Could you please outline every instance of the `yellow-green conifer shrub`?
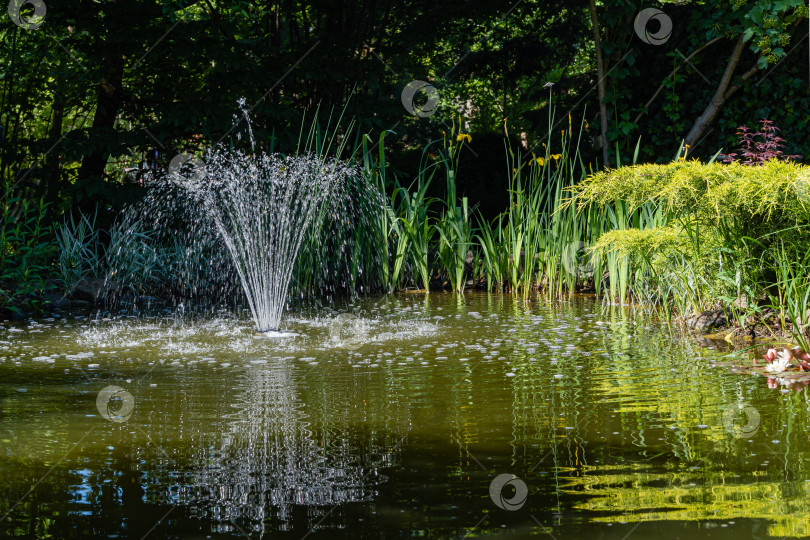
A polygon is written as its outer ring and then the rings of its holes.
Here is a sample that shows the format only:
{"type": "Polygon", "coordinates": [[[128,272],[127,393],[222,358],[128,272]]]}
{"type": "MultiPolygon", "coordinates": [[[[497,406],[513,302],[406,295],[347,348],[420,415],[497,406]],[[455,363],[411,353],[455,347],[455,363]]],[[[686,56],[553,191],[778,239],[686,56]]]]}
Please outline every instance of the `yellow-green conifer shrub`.
{"type": "Polygon", "coordinates": [[[776,290],[787,285],[779,281],[775,270],[784,258],[785,247],[798,258],[810,250],[810,168],[793,162],[772,160],[760,166],[682,161],[662,165],[652,164],[624,167],[594,174],[572,188],[572,197],[567,203],[582,209],[597,207],[623,207],[630,216],[635,210],[653,208],[666,217],[655,223],[638,220],[625,228],[607,227],[591,248],[598,256],[617,255],[629,261],[635,281],[658,285],[664,280],[671,295],[681,299],[679,303],[692,309],[731,305],[742,296],[766,299],[776,290]],[[777,245],[781,251],[781,259],[775,256],[777,245]]]}
{"type": "Polygon", "coordinates": [[[810,215],[810,168],[792,162],[771,160],[762,166],[754,167],[739,164],[703,163],[693,160],[660,165],[654,164],[631,166],[600,172],[589,177],[574,188],[574,201],[581,207],[591,204],[604,205],[620,200],[630,205],[630,211],[650,201],[660,203],[671,216],[693,215],[706,223],[717,223],[720,219],[747,216],[774,222],[805,223],[810,215]]]}

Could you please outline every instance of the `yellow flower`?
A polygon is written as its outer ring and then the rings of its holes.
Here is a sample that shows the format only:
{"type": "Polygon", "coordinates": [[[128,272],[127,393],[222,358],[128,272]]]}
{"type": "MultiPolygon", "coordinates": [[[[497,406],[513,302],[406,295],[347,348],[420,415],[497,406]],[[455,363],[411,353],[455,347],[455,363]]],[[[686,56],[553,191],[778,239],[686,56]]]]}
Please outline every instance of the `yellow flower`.
{"type": "Polygon", "coordinates": [[[460,134],[456,136],[456,141],[462,141],[466,139],[467,143],[471,143],[471,136],[468,134],[460,134]]]}
{"type": "Polygon", "coordinates": [[[540,158],[536,158],[536,160],[535,161],[539,164],[537,165],[543,166],[545,161],[543,157],[538,157],[540,158]]]}
{"type": "Polygon", "coordinates": [[[563,156],[560,154],[552,154],[550,157],[554,159],[555,161],[560,159],[563,156]]]}

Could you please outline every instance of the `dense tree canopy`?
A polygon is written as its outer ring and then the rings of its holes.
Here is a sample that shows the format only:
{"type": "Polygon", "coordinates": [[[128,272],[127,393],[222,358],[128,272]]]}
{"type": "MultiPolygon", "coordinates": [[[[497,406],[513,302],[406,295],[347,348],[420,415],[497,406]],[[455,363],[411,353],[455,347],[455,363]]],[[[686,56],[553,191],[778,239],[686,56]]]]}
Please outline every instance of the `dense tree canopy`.
{"type": "Polygon", "coordinates": [[[525,0],[518,2],[411,0],[378,2],[369,0],[260,2],[167,0],[44,1],[47,10],[40,21],[33,16],[35,4],[14,0],[0,29],[0,128],[2,132],[0,175],[31,198],[45,197],[57,210],[75,202],[86,207],[114,207],[133,196],[137,185],[124,170],[166,165],[179,151],[193,152],[218,141],[240,145],[234,125],[238,99],[244,96],[259,143],[277,150],[295,148],[304,114],[334,126],[344,107],[342,126],[356,122],[351,136],[393,130],[386,142],[398,150],[400,169],[409,169],[409,154],[460,121],[473,140],[461,164],[473,175],[500,176],[501,167],[490,165],[504,154],[503,136],[529,150],[545,140],[548,130],[582,129],[584,158],[596,169],[619,159],[629,159],[640,138],[640,161],[670,161],[685,139],[693,156],[706,157],[735,147],[737,126],[768,117],[781,127],[790,154],[807,154],[808,109],[807,6],[799,0],[660,3],[655,7],[664,13],[639,26],[640,3],[615,0],[588,2],[525,0]],[[400,99],[404,87],[416,79],[434,86],[440,101],[434,115],[411,116],[400,99]],[[15,5],[22,20],[14,23],[15,5]]]}

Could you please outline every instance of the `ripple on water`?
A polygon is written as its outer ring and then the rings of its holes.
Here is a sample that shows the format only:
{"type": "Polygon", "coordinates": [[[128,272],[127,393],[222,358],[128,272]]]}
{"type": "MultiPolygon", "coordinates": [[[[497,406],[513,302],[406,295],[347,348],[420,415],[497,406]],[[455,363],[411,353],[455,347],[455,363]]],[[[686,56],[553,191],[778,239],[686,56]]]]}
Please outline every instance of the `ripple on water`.
{"type": "MultiPolygon", "coordinates": [[[[207,518],[211,496],[219,497],[217,510],[247,527],[278,527],[303,537],[316,523],[326,535],[367,519],[366,533],[395,535],[414,525],[415,513],[396,523],[403,501],[420,501],[435,492],[458,508],[478,508],[486,497],[492,475],[482,473],[471,454],[492,472],[520,475],[532,493],[554,493],[552,504],[532,495],[525,509],[539,515],[567,507],[579,537],[598,535],[594,520],[672,523],[677,535],[688,525],[711,522],[714,510],[726,521],[743,514],[788,528],[779,508],[795,507],[796,529],[810,523],[807,493],[784,479],[804,479],[810,416],[802,400],[770,392],[760,379],[735,377],[708,361],[719,354],[675,341],[656,324],[617,324],[595,304],[536,304],[517,315],[510,299],[470,294],[457,306],[452,295],[431,295],[416,302],[390,299],[353,304],[367,334],[359,344],[332,339],[329,328],[338,311],[287,317],[284,329],[297,334],[289,339],[261,339],[249,321],[224,318],[188,320],[115,318],[90,324],[84,319],[0,326],[0,390],[4,397],[0,426],[8,431],[0,461],[0,473],[9,491],[23,495],[43,472],[41,464],[59,464],[43,482],[38,505],[25,507],[41,522],[54,523],[53,536],[72,535],[56,511],[73,512],[80,503],[69,499],[78,484],[97,494],[119,487],[119,478],[135,478],[149,502],[174,497],[179,521],[197,520],[209,529],[222,524],[207,518]],[[107,383],[125,388],[135,399],[135,415],[127,424],[103,424],[94,398],[107,383]],[[763,418],[759,433],[745,440],[733,438],[722,424],[723,407],[742,398],[755,406],[763,418]],[[339,499],[339,517],[320,521],[339,499]],[[131,477],[131,459],[137,459],[138,476],[131,477]],[[776,504],[762,504],[762,493],[770,494],[776,504]],[[81,452],[67,452],[82,439],[81,452]],[[22,368],[5,359],[23,359],[22,368]],[[301,497],[290,507],[290,494],[301,497]],[[94,425],[93,437],[81,439],[94,425]],[[788,448],[793,459],[781,459],[788,448]]],[[[434,506],[429,525],[438,537],[457,535],[460,519],[470,516],[434,506]]],[[[110,515],[125,515],[126,497],[105,498],[110,515]]],[[[98,515],[110,534],[126,535],[120,524],[98,515]]],[[[484,521],[480,533],[503,532],[484,521]]]]}

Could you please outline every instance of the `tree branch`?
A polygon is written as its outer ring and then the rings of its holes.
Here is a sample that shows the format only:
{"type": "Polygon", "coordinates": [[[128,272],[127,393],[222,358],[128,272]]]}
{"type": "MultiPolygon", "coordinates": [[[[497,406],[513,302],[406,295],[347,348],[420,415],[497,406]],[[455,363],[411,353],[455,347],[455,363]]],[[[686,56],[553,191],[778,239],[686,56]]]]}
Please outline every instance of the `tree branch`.
{"type": "Polygon", "coordinates": [[[702,114],[697,118],[691,129],[685,138],[685,144],[692,145],[703,133],[716,117],[727,98],[726,94],[729,90],[730,83],[745,46],[742,36],[740,36],[728,61],[723,75],[712,98],[702,114]]]}
{"type": "MultiPolygon", "coordinates": [[[[719,37],[716,37],[705,44],[690,54],[689,56],[685,57],[685,62],[672,70],[668,76],[664,79],[665,81],[675,75],[681,68],[685,66],[688,61],[711,45],[723,39],[719,37]]],[[[633,121],[636,125],[640,119],[645,113],[647,108],[653,103],[665,86],[663,82],[662,82],[656,91],[644,106],[643,111],[638,113],[638,114],[633,121]]]]}
{"type": "Polygon", "coordinates": [[[601,41],[596,10],[595,4],[594,0],[589,0],[589,5],[596,52],[598,82],[597,82],[600,112],[601,126],[601,133],[603,156],[603,163],[604,167],[610,167],[608,142],[607,137],[607,125],[608,121],[607,114],[607,108],[605,104],[604,64],[601,46],[601,41]]]}

